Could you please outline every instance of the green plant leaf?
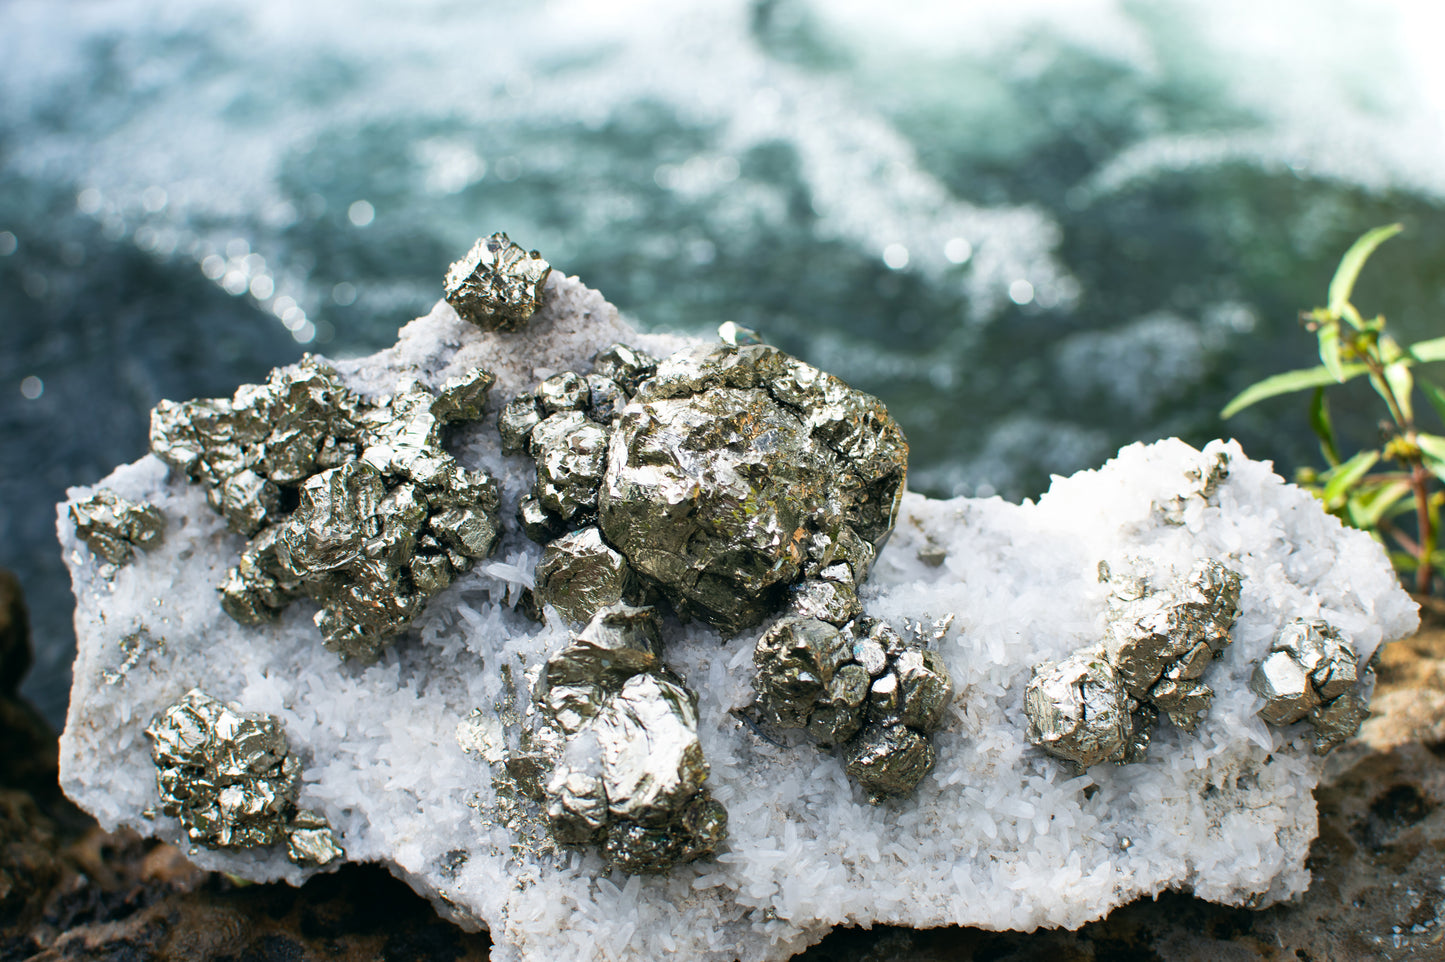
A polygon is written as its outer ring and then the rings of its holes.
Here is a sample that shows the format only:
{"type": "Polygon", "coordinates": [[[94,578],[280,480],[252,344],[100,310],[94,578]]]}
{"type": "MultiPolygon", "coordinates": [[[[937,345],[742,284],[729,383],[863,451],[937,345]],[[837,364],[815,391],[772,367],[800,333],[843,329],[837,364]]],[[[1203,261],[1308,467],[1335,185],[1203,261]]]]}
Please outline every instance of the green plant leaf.
{"type": "Polygon", "coordinates": [[[1323,365],[1337,383],[1345,380],[1341,356],[1340,333],[1338,323],[1327,323],[1318,330],[1319,354],[1323,365]]]}
{"type": "Polygon", "coordinates": [[[1445,391],[1428,381],[1422,379],[1416,382],[1442,422],[1445,422],[1445,391]]]}
{"type": "Polygon", "coordinates": [[[1330,311],[1340,316],[1352,313],[1350,302],[1354,286],[1365,263],[1379,245],[1403,230],[1403,225],[1397,223],[1376,228],[1365,233],[1354,243],[1342,258],[1329,287],[1328,307],[1330,311]]]}
{"type": "Polygon", "coordinates": [[[1329,472],[1322,494],[1322,499],[1329,508],[1334,509],[1343,505],[1345,494],[1367,475],[1380,458],[1379,451],[1365,449],[1329,472]]]}
{"type": "MultiPolygon", "coordinates": [[[[1312,368],[1289,371],[1268,377],[1248,387],[1229,402],[1221,412],[1221,418],[1227,419],[1244,409],[1270,397],[1333,384],[1340,381],[1322,365],[1312,368]]],[[[1343,366],[1343,381],[1347,381],[1366,373],[1368,369],[1363,363],[1348,363],[1343,366]]]]}
{"type": "Polygon", "coordinates": [[[1399,572],[1406,573],[1415,571],[1419,566],[1419,561],[1412,555],[1407,552],[1397,550],[1388,552],[1392,564],[1399,572]]]}
{"type": "Polygon", "coordinates": [[[1398,480],[1381,484],[1362,494],[1354,499],[1355,510],[1354,517],[1362,529],[1374,529],[1381,519],[1400,503],[1401,499],[1409,495],[1412,489],[1408,481],[1398,480]]]}
{"type": "Polygon", "coordinates": [[[1445,437],[1423,433],[1417,433],[1414,439],[1424,455],[1423,460],[1424,465],[1434,476],[1445,482],[1445,437]]]}
{"type": "Polygon", "coordinates": [[[1402,360],[1387,365],[1383,373],[1386,381],[1406,422],[1413,422],[1414,417],[1412,400],[1414,380],[1407,363],[1402,360]]]}
{"type": "Polygon", "coordinates": [[[1418,342],[1405,349],[1406,354],[1421,363],[1426,363],[1445,360],[1445,337],[1440,337],[1418,342]]]}
{"type": "Polygon", "coordinates": [[[1332,467],[1338,465],[1340,460],[1336,444],[1334,431],[1325,396],[1323,386],[1316,388],[1312,397],[1309,415],[1311,427],[1320,441],[1321,450],[1326,460],[1332,467]]]}

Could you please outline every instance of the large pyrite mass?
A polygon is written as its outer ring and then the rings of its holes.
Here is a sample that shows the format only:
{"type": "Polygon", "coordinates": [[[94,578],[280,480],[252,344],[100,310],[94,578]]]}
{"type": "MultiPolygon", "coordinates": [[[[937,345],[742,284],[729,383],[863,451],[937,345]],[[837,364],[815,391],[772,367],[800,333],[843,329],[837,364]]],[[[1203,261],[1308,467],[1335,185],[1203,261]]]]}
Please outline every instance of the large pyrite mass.
{"type": "Polygon", "coordinates": [[[1206,670],[1231,642],[1231,631],[1239,613],[1240,576],[1216,560],[1203,560],[1164,590],[1152,590],[1144,578],[1118,578],[1110,602],[1110,619],[1102,644],[1086,647],[1065,660],[1035,666],[1024,699],[1029,742],[1084,769],[1101,761],[1128,762],[1139,759],[1148,748],[1153,726],[1161,713],[1183,731],[1193,731],[1213,699],[1213,690],[1201,680],[1206,670]]]}
{"type": "MultiPolygon", "coordinates": [[[[900,429],[879,401],[770,346],[723,344],[685,349],[658,362],[618,344],[597,356],[590,375],[559,374],[542,382],[536,393],[513,399],[498,418],[504,450],[527,450],[537,462],[537,482],[520,510],[523,529],[540,542],[594,523],[606,544],[622,556],[643,587],[655,585],[677,610],[732,633],[754,625],[792,600],[796,614],[843,623],[861,613],[856,592],[893,524],[906,473],[907,447],[900,429]]],[[[543,588],[538,600],[555,604],[543,588]]]]}
{"type": "Polygon", "coordinates": [[[442,429],[447,422],[479,418],[494,377],[479,367],[430,391],[414,381],[403,383],[396,394],[371,401],[345,388],[334,369],[308,355],[297,366],[274,370],[265,384],[241,386],[233,397],[162,403],[152,411],[151,444],[155,455],[207,488],[208,500],[236,532],[252,539],[220,588],[222,608],[243,625],[269,621],[292,600],[306,595],[322,605],[316,619],[327,647],[349,657],[372,661],[385,643],[408,626],[430,598],[493,549],[498,536],[496,484],[485,472],[463,467],[442,449],[442,429]]]}
{"type": "Polygon", "coordinates": [[[1356,733],[1369,711],[1358,685],[1358,656],[1347,638],[1340,631],[1322,620],[1298,619],[1283,628],[1274,639],[1268,654],[1257,663],[1250,683],[1252,690],[1266,700],[1258,715],[1271,724],[1282,727],[1307,718],[1315,732],[1314,751],[1323,755],[1356,733]]]}
{"type": "Polygon", "coordinates": [[[314,812],[296,810],[295,801],[300,782],[300,765],[289,749],[280,723],[274,716],[240,711],[195,688],[159,714],[145,731],[151,742],[162,812],[179,818],[192,841],[211,848],[249,848],[286,842],[289,859],[299,864],[324,865],[345,855],[325,819],[314,812]]]}
{"type": "Polygon", "coordinates": [[[905,640],[886,623],[864,617],[841,628],[815,618],[786,617],[776,622],[758,641],[754,653],[756,705],[762,720],[780,728],[803,728],[823,748],[839,747],[846,761],[846,772],[874,797],[905,794],[913,790],[935,765],[936,753],[927,735],[940,727],[953,693],[951,677],[935,654],[905,640]]]}
{"type": "Polygon", "coordinates": [[[538,308],[551,266],[535,251],[527,252],[500,232],[477,241],[465,257],[451,265],[445,279],[444,288],[445,299],[462,318],[486,330],[508,332],[520,331],[538,308]]]}
{"type": "Polygon", "coordinates": [[[96,555],[113,564],[123,564],[131,559],[135,546],[149,551],[158,543],[165,527],[165,517],[154,505],[129,501],[106,489],[101,489],[92,496],[71,506],[69,511],[78,535],[96,555]]]}
{"type": "Polygon", "coordinates": [[[563,844],[597,844],[610,865],[629,874],[660,874],[679,864],[712,854],[726,835],[727,812],[703,787],[709,771],[697,732],[697,696],[662,664],[659,624],[653,609],[616,605],[600,610],[583,631],[547,661],[535,695],[551,730],[539,740],[548,756],[537,784],[554,839],[563,844]]]}

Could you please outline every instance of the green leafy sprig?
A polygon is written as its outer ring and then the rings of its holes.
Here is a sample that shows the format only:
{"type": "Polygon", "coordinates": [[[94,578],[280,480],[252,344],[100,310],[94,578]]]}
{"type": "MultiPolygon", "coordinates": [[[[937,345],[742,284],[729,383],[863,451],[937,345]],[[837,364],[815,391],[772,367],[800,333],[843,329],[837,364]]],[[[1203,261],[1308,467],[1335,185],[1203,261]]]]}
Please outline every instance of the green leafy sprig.
{"type": "Polygon", "coordinates": [[[1400,223],[1372,229],[1357,240],[1344,255],[1329,286],[1328,304],[1300,315],[1303,324],[1317,336],[1321,365],[1278,374],[1249,386],[1220,412],[1225,419],[1269,397],[1312,390],[1309,419],[1328,466],[1325,470],[1301,469],[1296,480],[1319,496],[1327,510],[1352,526],[1367,531],[1387,546],[1394,565],[1404,574],[1414,572],[1416,591],[1427,594],[1432,588],[1435,571],[1445,567],[1445,553],[1439,548],[1440,510],[1445,497],[1439,485],[1445,478],[1445,437],[1421,431],[1416,425],[1414,399],[1417,388],[1445,423],[1445,390],[1415,373],[1420,364],[1445,360],[1445,337],[1431,338],[1403,348],[1386,332],[1384,316],[1364,317],[1350,300],[1362,268],[1378,246],[1402,230],[1400,223]],[[1326,388],[1366,376],[1388,410],[1379,445],[1343,458],[1327,405],[1326,388]],[[1414,535],[1400,527],[1396,519],[1414,512],[1414,535]]]}

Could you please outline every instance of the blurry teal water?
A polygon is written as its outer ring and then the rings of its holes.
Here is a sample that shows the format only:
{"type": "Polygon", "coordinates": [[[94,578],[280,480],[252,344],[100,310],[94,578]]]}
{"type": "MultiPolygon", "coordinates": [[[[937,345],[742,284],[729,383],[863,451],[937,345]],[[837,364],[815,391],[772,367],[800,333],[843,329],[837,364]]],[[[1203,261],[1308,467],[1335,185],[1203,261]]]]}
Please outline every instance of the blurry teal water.
{"type": "MultiPolygon", "coordinates": [[[[911,486],[935,494],[1036,495],[1054,474],[1094,465],[1131,440],[1235,434],[1252,454],[1292,466],[1315,457],[1298,405],[1283,401],[1221,425],[1214,412],[1257,377],[1310,360],[1296,313],[1320,300],[1337,256],[1365,228],[1400,218],[1409,232],[1383,250],[1358,288],[1362,306],[1387,313],[1408,337],[1440,334],[1445,225],[1440,76],[1416,48],[1433,24],[1427,6],[1341,3],[1273,5],[1267,17],[1240,3],[1039,3],[987,14],[949,4],[897,6],[882,20],[871,5],[780,0],[726,3],[538,4],[485,14],[469,3],[279,3],[13,0],[0,14],[0,564],[19,571],[34,605],[41,664],[26,689],[55,718],[63,711],[70,654],[68,586],[53,540],[53,505],[68,484],[89,482],[145,451],[146,411],[159,399],[224,393],[307,350],[356,355],[390,344],[398,324],[430,308],[446,266],[478,235],[502,228],[603,292],[645,328],[707,333],[729,318],[885,399],[913,442],[911,486]]],[[[1361,439],[1374,425],[1346,410],[1336,416],[1361,439]]]]}

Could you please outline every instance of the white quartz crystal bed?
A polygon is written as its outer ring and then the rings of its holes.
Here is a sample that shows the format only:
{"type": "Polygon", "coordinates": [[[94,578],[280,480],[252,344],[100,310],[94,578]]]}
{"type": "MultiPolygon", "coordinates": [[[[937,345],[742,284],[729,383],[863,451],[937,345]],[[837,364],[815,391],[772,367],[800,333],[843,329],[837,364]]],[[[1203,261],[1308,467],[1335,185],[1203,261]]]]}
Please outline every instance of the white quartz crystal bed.
{"type": "MultiPolygon", "coordinates": [[[[278,717],[305,767],[298,805],[327,816],[352,860],[382,862],[465,928],[492,930],[494,960],[785,959],[841,924],[975,925],[998,930],[1080,925],[1140,896],[1178,888],[1221,903],[1261,905],[1302,892],[1310,878],[1303,863],[1317,824],[1311,791],[1322,772],[1305,722],[1281,730],[1264,725],[1247,679],[1277,630],[1297,616],[1320,617],[1349,633],[1364,665],[1379,645],[1416,629],[1416,607],[1398,585],[1379,545],[1324,514],[1317,502],[1227,442],[1198,451],[1177,440],[1127,447],[1100,469],[1057,479],[1037,504],[905,495],[895,530],[862,593],[868,612],[893,622],[954,618],[938,648],[957,690],[936,745],[939,763],[912,796],[875,805],[846,777],[840,760],[807,744],[784,750],[762,739],[730,712],[751,702],[752,651],[761,627],[726,641],[707,626],[666,623],[667,660],[700,694],[700,734],[710,767],[709,790],[729,810],[729,838],[715,859],[684,865],[663,878],[603,874],[600,856],[586,850],[541,858],[494,817],[491,771],[479,753],[463,751],[457,732],[503,708],[502,664],[522,671],[565,643],[564,628],[537,626],[512,609],[541,550],[515,530],[515,505],[533,478],[529,459],[500,456],[494,416],[506,400],[560,369],[586,370],[592,353],[616,340],[664,354],[683,342],[634,333],[596,292],[553,274],[545,306],[524,335],[490,335],[462,322],[445,303],[405,327],[394,349],[338,365],[351,387],[368,394],[389,391],[403,374],[434,384],[479,363],[498,374],[485,421],[465,427],[452,448],[464,464],[483,467],[502,478],[504,537],[495,555],[434,599],[413,629],[370,668],[345,663],[321,645],[310,602],[294,603],[274,627],[241,627],[220,610],[215,589],[244,544],[207,505],[204,493],[148,455],[101,482],[124,497],[154,502],[169,518],[162,546],[119,568],[102,564],[78,539],[62,505],[57,526],[77,597],[74,685],[60,754],[63,789],[109,831],[124,826],[186,847],[180,823],[161,814],[145,725],[190,688],[278,717]],[[1218,694],[1195,735],[1161,724],[1144,763],[1095,766],[1083,775],[1026,743],[1023,698],[1031,667],[1101,638],[1108,589],[1098,581],[1098,562],[1135,563],[1161,583],[1203,557],[1223,560],[1244,577],[1234,643],[1203,678],[1218,694]],[[1206,501],[1198,479],[1221,451],[1229,457],[1229,476],[1206,501]]],[[[312,872],[289,863],[281,847],[237,852],[189,849],[195,864],[252,879],[301,882],[312,872]]]]}

